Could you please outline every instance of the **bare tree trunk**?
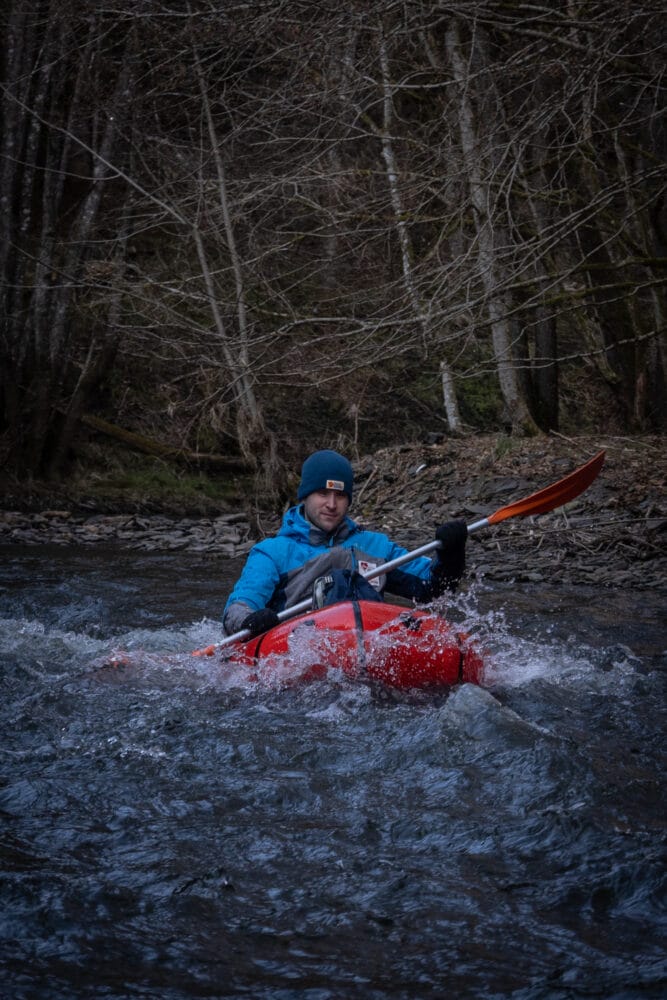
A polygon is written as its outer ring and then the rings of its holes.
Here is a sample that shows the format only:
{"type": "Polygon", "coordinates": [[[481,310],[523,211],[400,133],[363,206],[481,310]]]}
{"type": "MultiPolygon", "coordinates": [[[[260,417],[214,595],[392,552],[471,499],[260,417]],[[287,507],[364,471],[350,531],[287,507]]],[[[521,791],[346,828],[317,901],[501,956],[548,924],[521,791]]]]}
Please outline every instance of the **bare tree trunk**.
{"type": "Polygon", "coordinates": [[[219,204],[222,214],[226,243],[233,271],[236,295],[235,302],[238,333],[238,353],[233,355],[227,346],[228,341],[203,240],[199,231],[195,232],[195,241],[212,312],[225,350],[227,363],[234,375],[237,386],[236,396],[239,407],[239,417],[237,424],[239,443],[244,456],[255,461],[259,458],[268,483],[273,481],[278,470],[277,449],[271,441],[272,434],[267,428],[254,390],[251,372],[249,347],[250,338],[243,271],[231,216],[227,181],[207,86],[197,51],[194,47],[192,52],[215,166],[219,204]]]}
{"type": "Polygon", "coordinates": [[[452,17],[445,35],[447,53],[459,91],[459,128],[475,222],[480,274],[486,294],[487,308],[500,386],[513,431],[523,434],[535,434],[538,430],[529,411],[520,386],[512,354],[512,341],[502,289],[502,279],[496,243],[499,231],[491,210],[493,196],[488,183],[483,177],[481,166],[481,146],[470,93],[471,84],[463,55],[459,21],[452,17]]]}
{"type": "MultiPolygon", "coordinates": [[[[31,436],[32,468],[39,469],[45,457],[53,470],[53,457],[48,455],[49,436],[47,432],[52,420],[52,409],[59,396],[66,363],[65,358],[70,338],[69,314],[74,295],[75,279],[80,278],[89,250],[93,229],[97,219],[105,185],[111,176],[106,166],[115,144],[117,129],[115,112],[128,101],[129,69],[126,63],[120,70],[110,104],[111,112],[104,115],[99,158],[94,158],[92,183],[80,209],[71,233],[68,250],[62,266],[65,273],[65,281],[61,286],[48,332],[47,350],[38,354],[43,366],[35,391],[35,404],[31,436]]],[[[46,331],[35,331],[44,335],[46,331]]]]}
{"type": "MultiPolygon", "coordinates": [[[[532,322],[533,332],[534,354],[531,360],[530,379],[532,411],[540,428],[545,431],[557,431],[559,427],[559,378],[557,325],[553,309],[544,303],[554,279],[549,279],[546,261],[553,261],[548,234],[553,224],[553,208],[551,202],[547,175],[549,152],[549,120],[540,123],[533,137],[528,162],[523,161],[518,150],[514,158],[522,165],[523,185],[534,226],[534,236],[529,246],[534,260],[535,289],[530,302],[536,302],[533,316],[526,310],[526,322],[532,322]]],[[[548,107],[553,103],[547,87],[542,80],[536,91],[544,107],[548,107]]],[[[529,351],[525,351],[525,357],[529,358],[529,351]]]]}
{"type": "MultiPolygon", "coordinates": [[[[659,426],[659,408],[664,405],[664,374],[661,360],[667,355],[667,308],[664,275],[663,269],[654,265],[651,269],[660,283],[653,283],[647,295],[636,296],[629,299],[629,308],[635,333],[635,372],[633,418],[637,428],[643,431],[659,426]]],[[[641,179],[646,172],[647,165],[639,151],[627,152],[617,133],[614,145],[621,178],[625,184],[624,199],[627,206],[626,231],[641,254],[651,261],[661,258],[660,247],[654,246],[654,238],[659,236],[658,232],[650,232],[650,215],[648,209],[652,201],[660,205],[660,196],[655,200],[645,194],[641,179]],[[643,205],[638,198],[640,192],[643,205]]],[[[659,213],[653,213],[653,218],[659,218],[659,213]]]]}
{"type": "Polygon", "coordinates": [[[22,161],[30,124],[21,113],[20,104],[28,99],[35,43],[26,30],[28,15],[23,5],[14,3],[9,10],[4,41],[4,84],[0,106],[0,208],[2,215],[0,230],[0,421],[13,432],[10,449],[20,448],[22,366],[25,348],[20,328],[20,320],[25,310],[24,282],[20,275],[25,263],[16,244],[22,249],[16,207],[22,200],[25,205],[25,185],[22,181],[19,165],[22,161]]]}
{"type": "MultiPolygon", "coordinates": [[[[394,110],[386,42],[383,32],[380,36],[380,64],[382,77],[383,111],[383,123],[381,133],[381,144],[394,218],[394,225],[399,245],[404,284],[411,306],[414,319],[421,333],[423,350],[427,352],[431,332],[427,309],[421,298],[413,268],[411,241],[399,181],[399,174],[392,137],[394,110]]],[[[440,361],[443,401],[450,431],[459,432],[462,426],[453,376],[447,359],[443,357],[440,361]]]]}
{"type": "Polygon", "coordinates": [[[65,413],[57,434],[47,467],[47,476],[52,479],[59,474],[65,463],[81,417],[88,407],[92,395],[111,369],[121,343],[120,322],[123,291],[123,269],[125,264],[128,234],[126,225],[125,231],[118,236],[116,252],[110,275],[111,297],[106,326],[101,332],[94,331],[77,380],[68,400],[65,413]]]}
{"type": "MultiPolygon", "coordinates": [[[[69,124],[74,122],[85,75],[91,69],[84,55],[73,67],[67,64],[67,49],[73,28],[66,21],[66,15],[54,1],[44,22],[26,23],[22,66],[23,78],[34,81],[30,93],[24,90],[21,79],[13,80],[4,92],[5,119],[13,122],[17,108],[22,131],[14,130],[13,142],[21,146],[21,155],[12,163],[15,213],[10,212],[8,229],[16,251],[11,255],[13,274],[5,283],[3,337],[9,376],[16,386],[6,395],[13,400],[10,421],[16,431],[13,442],[25,472],[39,473],[47,456],[55,429],[54,413],[62,408],[62,396],[73,354],[71,306],[84,279],[84,268],[107,180],[112,176],[107,166],[117,132],[115,109],[128,103],[129,64],[121,67],[103,110],[99,156],[92,158],[92,179],[82,201],[63,204],[66,178],[71,177],[69,124]],[[51,118],[67,123],[56,131],[50,127],[51,118]]],[[[89,41],[103,37],[98,17],[90,17],[89,41]]],[[[90,54],[87,44],[82,52],[90,54]]]]}

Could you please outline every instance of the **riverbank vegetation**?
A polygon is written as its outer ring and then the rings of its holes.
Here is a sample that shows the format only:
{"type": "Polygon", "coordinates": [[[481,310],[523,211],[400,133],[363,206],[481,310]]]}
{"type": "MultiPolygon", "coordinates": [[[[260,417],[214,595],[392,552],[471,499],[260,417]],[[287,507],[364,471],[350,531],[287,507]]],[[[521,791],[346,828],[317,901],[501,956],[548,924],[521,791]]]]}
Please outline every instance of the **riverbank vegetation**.
{"type": "Polygon", "coordinates": [[[5,223],[0,240],[0,458],[15,480],[124,477],[128,466],[226,484],[234,473],[251,475],[259,492],[285,489],[287,471],[312,447],[333,446],[358,456],[370,450],[440,434],[665,433],[664,361],[667,245],[664,15],[652,2],[533,2],[313,3],[297,0],[265,4],[123,0],[106,7],[87,0],[9,0],[3,14],[1,198],[5,223]]]}

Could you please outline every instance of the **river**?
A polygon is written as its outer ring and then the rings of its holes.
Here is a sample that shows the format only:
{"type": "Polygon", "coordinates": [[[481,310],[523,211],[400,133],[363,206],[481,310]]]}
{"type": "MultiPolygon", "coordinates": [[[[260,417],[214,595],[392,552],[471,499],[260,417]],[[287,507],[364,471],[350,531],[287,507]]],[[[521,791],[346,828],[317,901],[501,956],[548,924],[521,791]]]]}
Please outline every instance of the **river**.
{"type": "Polygon", "coordinates": [[[2,865],[0,995],[15,1000],[232,997],[313,1000],[468,997],[540,1000],[659,998],[666,995],[665,842],[665,595],[550,586],[483,587],[459,595],[450,611],[488,650],[484,688],[466,685],[450,692],[396,692],[349,680],[341,674],[290,687],[249,682],[190,652],[220,638],[216,618],[240,564],[193,556],[139,554],[120,550],[5,547],[0,554],[1,746],[2,865]]]}

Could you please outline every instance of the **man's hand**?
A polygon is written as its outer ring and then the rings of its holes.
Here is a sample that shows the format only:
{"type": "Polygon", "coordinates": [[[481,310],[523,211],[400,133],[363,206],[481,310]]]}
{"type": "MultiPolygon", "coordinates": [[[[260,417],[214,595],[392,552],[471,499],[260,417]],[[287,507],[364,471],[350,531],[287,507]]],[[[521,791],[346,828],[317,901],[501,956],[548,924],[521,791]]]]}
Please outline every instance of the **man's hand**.
{"type": "Polygon", "coordinates": [[[446,588],[454,593],[465,570],[465,548],[468,535],[466,523],[462,520],[454,520],[445,523],[438,527],[435,532],[436,538],[441,544],[431,572],[431,584],[433,596],[440,596],[446,588]]]}
{"type": "Polygon", "coordinates": [[[464,547],[467,540],[468,534],[466,522],[462,520],[453,520],[444,523],[437,528],[435,534],[436,539],[441,542],[440,551],[441,555],[447,555],[449,552],[456,551],[464,547]]]}
{"type": "Polygon", "coordinates": [[[251,633],[250,638],[253,638],[263,633],[276,626],[279,622],[278,614],[269,608],[264,608],[253,612],[244,619],[241,625],[241,630],[247,630],[251,633]]]}

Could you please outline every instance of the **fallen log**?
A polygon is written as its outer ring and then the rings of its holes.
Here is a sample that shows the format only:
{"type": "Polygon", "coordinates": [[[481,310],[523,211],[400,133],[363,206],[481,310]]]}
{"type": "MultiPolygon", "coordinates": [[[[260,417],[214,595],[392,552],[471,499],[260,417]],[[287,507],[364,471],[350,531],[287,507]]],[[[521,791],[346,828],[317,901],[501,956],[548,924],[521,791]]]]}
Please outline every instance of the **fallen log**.
{"type": "Polygon", "coordinates": [[[232,472],[252,472],[251,464],[239,456],[226,456],[218,454],[196,452],[183,448],[171,446],[118,426],[91,414],[83,414],[80,421],[87,427],[121,442],[130,448],[152,456],[179,461],[192,465],[205,466],[232,472]]]}

